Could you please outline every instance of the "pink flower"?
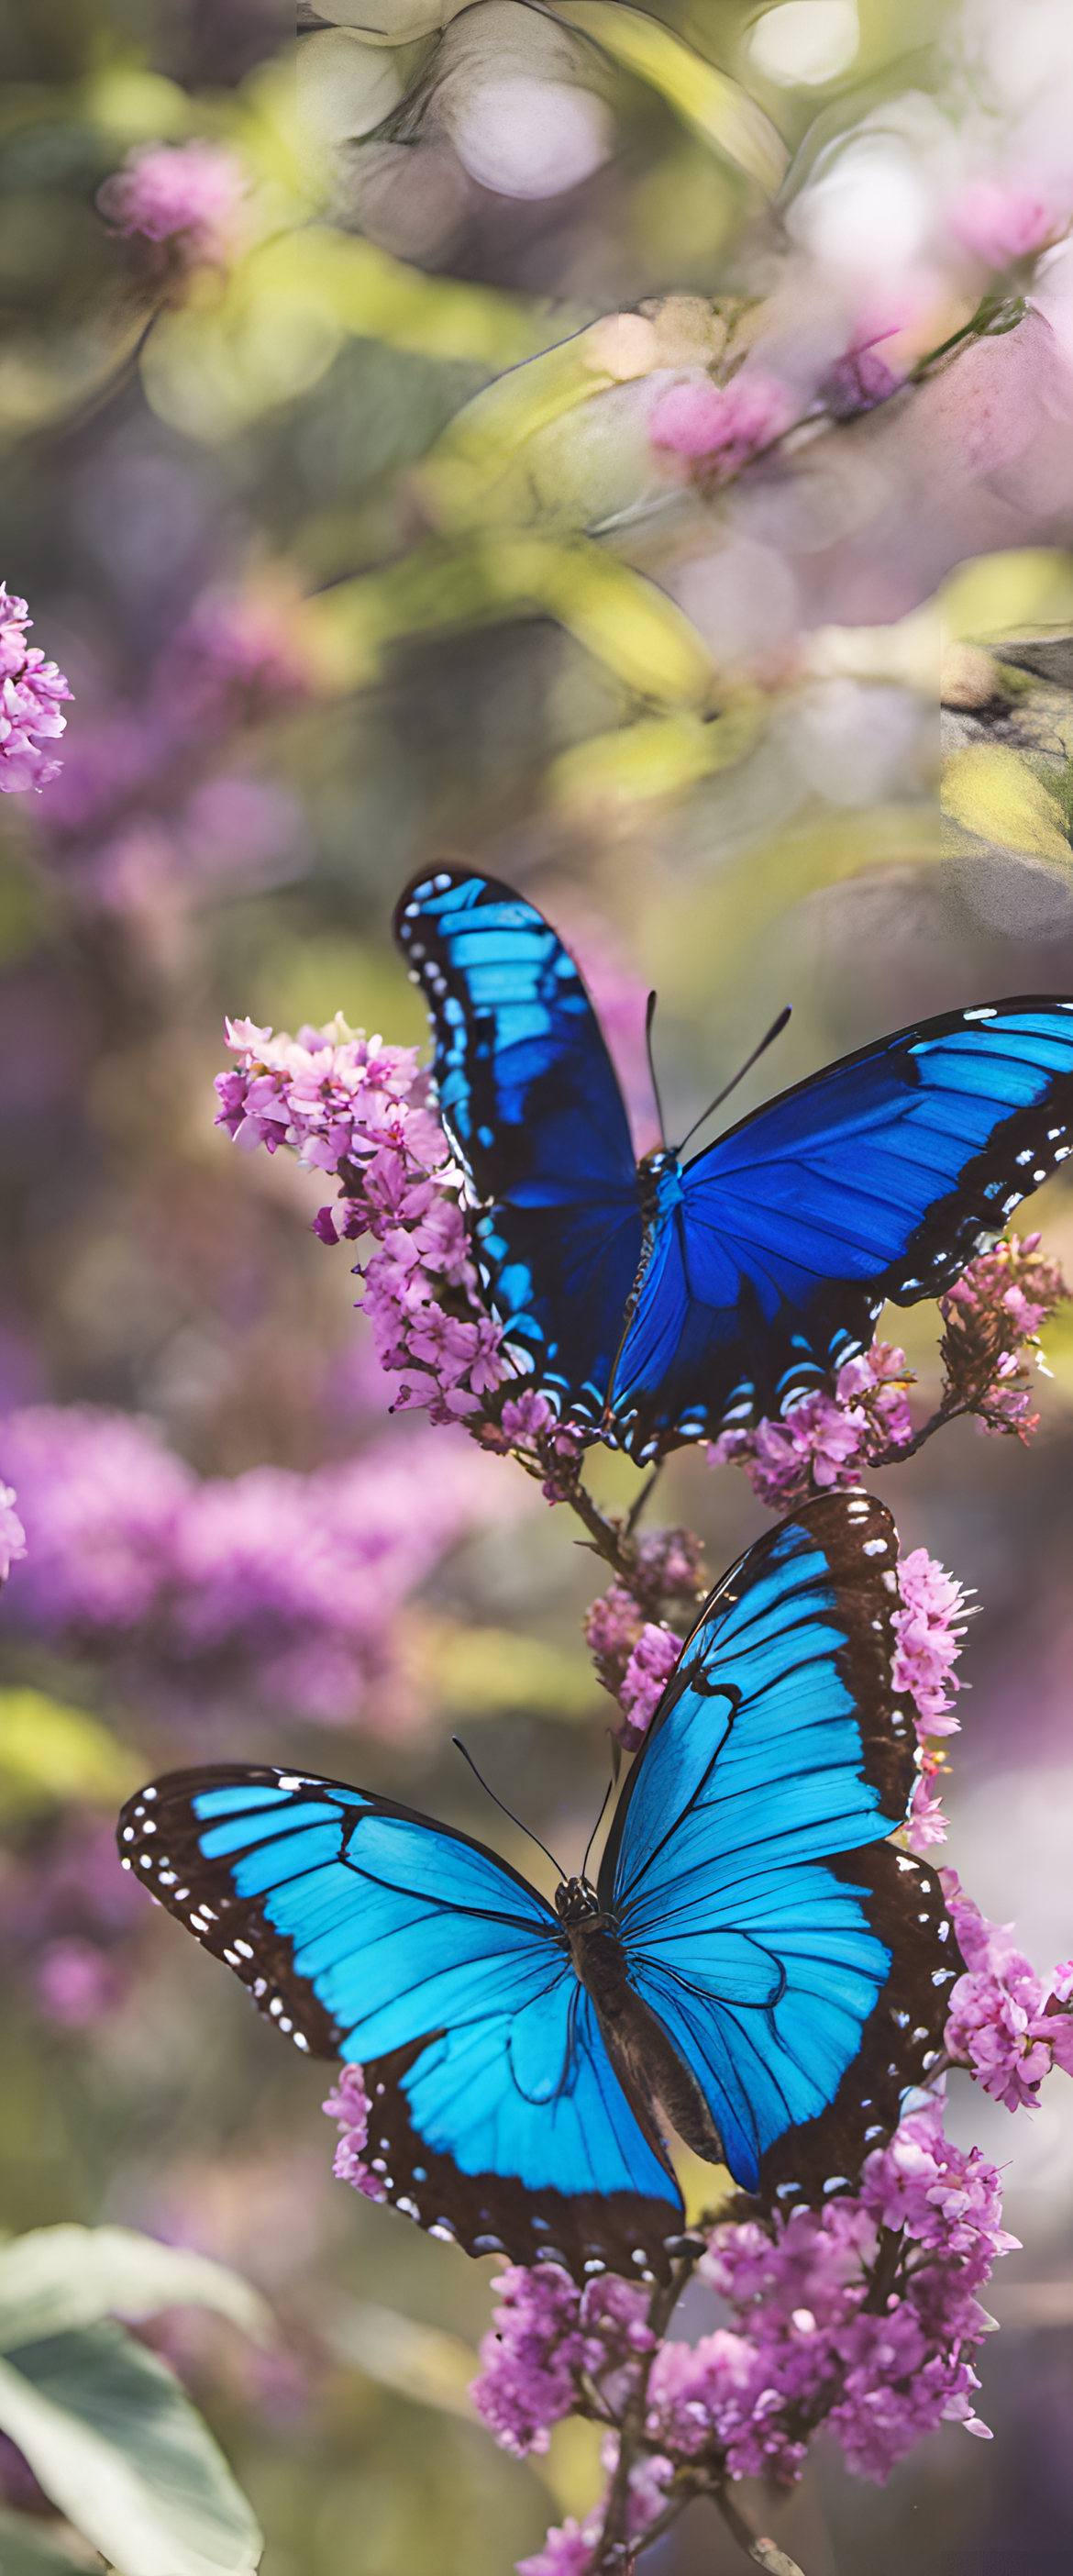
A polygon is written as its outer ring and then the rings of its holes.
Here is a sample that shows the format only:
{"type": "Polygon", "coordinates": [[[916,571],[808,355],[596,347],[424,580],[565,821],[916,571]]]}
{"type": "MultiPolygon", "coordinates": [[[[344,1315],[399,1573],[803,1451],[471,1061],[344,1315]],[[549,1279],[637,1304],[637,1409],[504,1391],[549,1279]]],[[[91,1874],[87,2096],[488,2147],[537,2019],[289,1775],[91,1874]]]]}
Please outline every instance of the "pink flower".
{"type": "Polygon", "coordinates": [[[922,1854],[948,1839],[948,1821],[942,1809],[939,1798],[933,1795],[930,1785],[930,1772],[923,1772],[914,1790],[905,1831],[906,1845],[913,1853],[922,1854]]]}
{"type": "Polygon", "coordinates": [[[43,1949],[36,1964],[34,1983],[38,2006],[46,2017],[73,2028],[86,2028],[116,2006],[122,1995],[122,1984],[110,1959],[96,1943],[76,1935],[56,1939],[43,1949]]]}
{"type": "Polygon", "coordinates": [[[661,1701],[668,1678],[674,1670],[681,1652],[681,1639],[672,1631],[661,1625],[645,1622],[629,1659],[618,1695],[628,1723],[620,1732],[620,1738],[632,1751],[641,1742],[661,1701]]]}
{"type": "Polygon", "coordinates": [[[811,1492],[859,1483],[864,1466],[882,1461],[912,1438],[912,1421],[904,1387],[912,1377],[901,1349],[877,1343],[869,1351],[843,1364],[838,1373],[834,1396],[818,1391],[794,1398],[778,1421],[765,1416],[752,1426],[728,1427],[707,1450],[708,1463],[740,1463],[759,1498],[770,1508],[785,1511],[808,1498],[811,1492]]]}
{"type": "Polygon", "coordinates": [[[788,389],[772,377],[744,372],[722,388],[706,377],[673,384],[658,396],[649,414],[648,431],[653,445],[693,464],[717,465],[727,478],[787,430],[795,413],[788,389]]]}
{"type": "Polygon", "coordinates": [[[949,1693],[963,1687],[952,1669],[961,1652],[967,1611],[964,1589],[923,1547],[900,1559],[898,1569],[899,1607],[894,1611],[893,1622],[898,1642],[893,1665],[894,1689],[913,1696],[924,1735],[947,1735],[959,1730],[949,1693]]]}
{"type": "Polygon", "coordinates": [[[15,1490],[0,1483],[0,1582],[6,1581],[12,1563],[23,1558],[26,1553],[25,1533],[22,1522],[15,1508],[16,1500],[15,1490]]]}
{"type": "Polygon", "coordinates": [[[151,144],[134,147],[124,170],[109,177],[98,192],[97,204],[115,231],[123,236],[141,235],[157,244],[182,235],[193,257],[225,262],[237,248],[239,211],[247,186],[241,165],[229,149],[196,138],[182,145],[151,144]]]}
{"type": "Polygon", "coordinates": [[[599,2516],[587,2517],[585,2526],[579,2525],[573,2516],[568,2516],[563,2526],[549,2528],[544,2549],[517,2563],[517,2576],[586,2576],[593,2564],[595,2546],[599,2530],[599,2516]]]}
{"type": "Polygon", "coordinates": [[[942,1872],[944,1893],[967,1970],[953,1988],[945,2041],[951,2056],[968,2063],[985,2090],[1012,2110],[1038,2105],[1040,2082],[1055,2064],[1073,2072],[1073,2017],[1070,2013],[1073,1969],[1065,1962],[1047,1980],[1037,1975],[1012,1940],[1012,1926],[990,1925],[973,1900],[965,1896],[953,1869],[942,1872]]]}
{"type": "Polygon", "coordinates": [[[56,739],[65,731],[67,718],[60,712],[60,702],[73,698],[66,680],[54,662],[47,662],[41,649],[27,646],[24,631],[31,622],[26,601],[7,593],[6,585],[0,582],[0,793],[16,793],[41,789],[58,775],[61,764],[42,749],[42,742],[56,739]]]}
{"type": "Polygon", "coordinates": [[[1073,200],[1060,209],[1057,200],[1031,184],[983,178],[968,181],[947,209],[947,224],[955,239],[993,270],[1000,271],[1033,255],[1067,228],[1073,200]]]}
{"type": "Polygon", "coordinates": [[[363,2070],[356,2062],[343,2064],[336,2087],[323,2102],[322,2109],[339,2123],[340,2141],[335,2151],[333,2170],[336,2177],[349,2183],[373,2201],[380,2202],[387,2197],[384,2182],[363,2159],[362,2151],[366,2145],[371,2101],[365,2090],[363,2070]]]}

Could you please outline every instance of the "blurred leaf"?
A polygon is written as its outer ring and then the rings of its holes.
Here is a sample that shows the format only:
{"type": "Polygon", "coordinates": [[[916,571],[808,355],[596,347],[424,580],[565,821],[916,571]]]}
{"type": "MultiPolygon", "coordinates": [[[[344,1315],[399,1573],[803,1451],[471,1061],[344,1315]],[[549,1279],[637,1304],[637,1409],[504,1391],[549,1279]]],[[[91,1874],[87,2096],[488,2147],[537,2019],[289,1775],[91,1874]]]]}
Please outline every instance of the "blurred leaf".
{"type": "Polygon", "coordinates": [[[423,498],[430,503],[442,525],[459,525],[483,513],[488,503],[489,480],[503,474],[520,448],[542,428],[609,387],[614,380],[593,361],[590,334],[583,332],[511,368],[462,407],[419,468],[414,479],[423,498]]]}
{"type": "Polygon", "coordinates": [[[980,557],[961,565],[942,586],[939,596],[944,631],[958,641],[1019,634],[1031,629],[1068,626],[1073,619],[1073,554],[1055,549],[1024,549],[980,557]]]}
{"type": "Polygon", "coordinates": [[[372,2302],[354,2302],[335,2312],[328,2334],[329,2345],[338,2360],[365,2373],[368,2377],[425,2405],[473,2420],[474,2412],[467,2390],[479,2368],[478,2354],[458,2336],[415,2321],[372,2302]]]}
{"type": "Polygon", "coordinates": [[[953,752],[944,765],[941,799],[944,814],[979,838],[1013,850],[1044,857],[1068,868],[1073,857],[1056,799],[1013,749],[984,744],[953,752]]]}
{"type": "Polygon", "coordinates": [[[115,2324],[100,2324],[23,2347],[10,2361],[0,2362],[0,2424],[24,2453],[44,2490],[123,2576],[253,2576],[264,2544],[253,2516],[212,2436],[168,2368],[115,2324]]]}
{"type": "Polygon", "coordinates": [[[100,1721],[81,1709],[63,1704],[31,1688],[0,1689],[0,1811],[23,1811],[60,1801],[83,1799],[107,1805],[124,1797],[135,1784],[137,1769],[133,1754],[100,1721]]]}
{"type": "Polygon", "coordinates": [[[0,2576],[71,2576],[72,2569],[99,2568],[99,2556],[73,2538],[70,2547],[64,2545],[65,2537],[55,2533],[37,2518],[0,2510],[0,2576]]]}
{"type": "Polygon", "coordinates": [[[453,549],[434,539],[385,572],[362,575],[341,583],[307,603],[308,632],[325,676],[342,688],[360,685],[375,676],[384,644],[420,633],[489,622],[507,613],[546,613],[562,624],[637,695],[673,704],[706,703],[715,680],[712,662],[694,627],[672,601],[646,578],[583,537],[563,542],[500,535],[453,549]]]}
{"type": "Polygon", "coordinates": [[[241,260],[221,290],[206,277],[201,298],[160,316],[142,355],[142,375],[148,398],[157,415],[202,442],[224,440],[270,409],[306,393],[324,376],[347,336],[366,337],[442,359],[469,358],[496,368],[509,367],[540,346],[541,330],[522,300],[494,289],[423,274],[366,241],[319,224],[280,234],[241,260]]]}
{"type": "Polygon", "coordinates": [[[0,2247],[0,2350],[89,2324],[113,2312],[137,2321],[167,2306],[188,2304],[206,2307],[224,2315],[257,2341],[273,2340],[273,2318],[262,2299],[239,2274],[210,2258],[122,2227],[62,2224],[30,2232],[0,2247]]]}
{"type": "Polygon", "coordinates": [[[575,808],[619,804],[672,795],[742,758],[757,739],[767,719],[767,702],[759,691],[742,691],[717,717],[705,721],[690,712],[651,718],[572,746],[552,763],[546,782],[551,802],[575,808]]]}
{"type": "Polygon", "coordinates": [[[458,1627],[420,1613],[410,1613],[406,1632],[418,1670],[418,1685],[447,1715],[481,1719],[513,1711],[536,1711],[569,1722],[592,1715],[601,1691],[587,1658],[580,1650],[570,1651],[516,1632],[489,1627],[458,1627]]]}
{"type": "Polygon", "coordinates": [[[556,0],[554,14],[594,39],[614,59],[658,91],[687,124],[770,195],[779,188],[791,155],[771,119],[738,83],[696,54],[664,25],[619,0],[556,0]]]}
{"type": "Polygon", "coordinates": [[[79,103],[83,116],[115,139],[117,150],[140,141],[173,141],[189,136],[198,124],[196,108],[188,93],[176,83],[133,60],[113,59],[96,71],[84,86],[79,103]]]}
{"type": "Polygon", "coordinates": [[[532,539],[501,540],[494,553],[494,573],[503,586],[504,600],[524,597],[553,616],[639,696],[675,704],[704,703],[710,694],[715,673],[711,658],[691,622],[655,584],[583,537],[564,545],[532,539]]]}

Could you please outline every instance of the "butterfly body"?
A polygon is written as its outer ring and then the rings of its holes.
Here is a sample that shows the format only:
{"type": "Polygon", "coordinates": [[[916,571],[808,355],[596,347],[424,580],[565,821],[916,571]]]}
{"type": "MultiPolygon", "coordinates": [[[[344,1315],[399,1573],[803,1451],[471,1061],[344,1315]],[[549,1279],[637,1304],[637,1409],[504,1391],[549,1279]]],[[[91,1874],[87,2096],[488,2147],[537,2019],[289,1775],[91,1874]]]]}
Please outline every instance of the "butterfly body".
{"type": "Polygon", "coordinates": [[[522,2262],[557,2260],[581,2280],[602,2269],[665,2279],[686,2225],[667,2132],[766,2202],[840,2188],[896,2121],[902,2091],[939,2064],[950,1985],[962,1969],[935,1872],[892,1842],[915,1782],[913,1712],[892,1690],[897,1541],[889,1513],[869,1495],[826,1495],[765,1536],[719,1585],[700,1616],[618,1800],[596,1877],[563,1880],[553,1904],[480,1842],[373,1792],[265,1766],[206,1767],[153,1782],[123,1810],[119,1849],[150,1890],[249,1987],[260,2010],[305,2053],[360,2061],[373,2108],[366,2152],[374,2189],[435,2234],[522,2262]]]}
{"type": "Polygon", "coordinates": [[[546,1394],[561,1418],[644,1461],[757,1414],[774,1415],[870,1344],[884,1300],[907,1304],[945,1291],[973,1257],[1000,1237],[1014,1208],[1073,1152],[1073,999],[1040,995],[950,1012],[867,1046],[755,1111],[685,1162],[665,1144],[636,1162],[617,1078],[575,962],[535,907],[492,878],[454,867],[414,882],[396,909],[395,935],[430,1003],[441,1114],[466,1178],[474,1252],[488,1301],[502,1322],[509,1364],[546,1394]]]}

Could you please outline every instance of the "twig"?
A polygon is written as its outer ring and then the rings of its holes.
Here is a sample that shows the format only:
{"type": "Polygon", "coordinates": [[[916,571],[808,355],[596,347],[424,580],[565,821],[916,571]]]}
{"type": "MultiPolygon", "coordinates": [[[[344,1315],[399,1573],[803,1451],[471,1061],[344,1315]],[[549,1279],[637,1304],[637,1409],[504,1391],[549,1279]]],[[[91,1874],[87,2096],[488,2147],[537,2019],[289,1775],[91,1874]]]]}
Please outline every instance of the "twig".
{"type": "Polygon", "coordinates": [[[733,2535],[747,2556],[768,2572],[768,2576],[804,2576],[800,2566],[771,2539],[754,2534],[738,2507],[732,2500],[725,2486],[710,2489],[714,2501],[733,2535]]]}
{"type": "MultiPolygon", "coordinates": [[[[652,2349],[641,2358],[637,2378],[622,2419],[618,2459],[607,2498],[603,2527],[593,2553],[591,2576],[624,2576],[624,2565],[628,2563],[628,2516],[631,2473],[644,2437],[649,2377],[655,2354],[679,2298],[694,2268],[697,2253],[689,2252],[673,2266],[669,2282],[656,2288],[649,2306],[648,2323],[654,2338],[652,2349]]],[[[683,2490],[660,2518],[661,2529],[677,2518],[689,2496],[683,2490]]],[[[633,2555],[656,2533],[654,2524],[647,2533],[639,2536],[633,2555]]]]}

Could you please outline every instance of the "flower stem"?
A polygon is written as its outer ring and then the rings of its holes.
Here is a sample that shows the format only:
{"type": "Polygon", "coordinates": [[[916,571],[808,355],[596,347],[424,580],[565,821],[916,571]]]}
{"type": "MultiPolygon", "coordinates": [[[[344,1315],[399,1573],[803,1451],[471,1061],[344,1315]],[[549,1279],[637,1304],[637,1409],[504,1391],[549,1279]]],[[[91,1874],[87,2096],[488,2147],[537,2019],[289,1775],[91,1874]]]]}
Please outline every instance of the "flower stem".
{"type": "Polygon", "coordinates": [[[711,2490],[713,2499],[734,2537],[747,2556],[768,2572],[768,2576],[803,2576],[803,2572],[795,2561],[769,2538],[755,2535],[724,2485],[711,2490]]]}

